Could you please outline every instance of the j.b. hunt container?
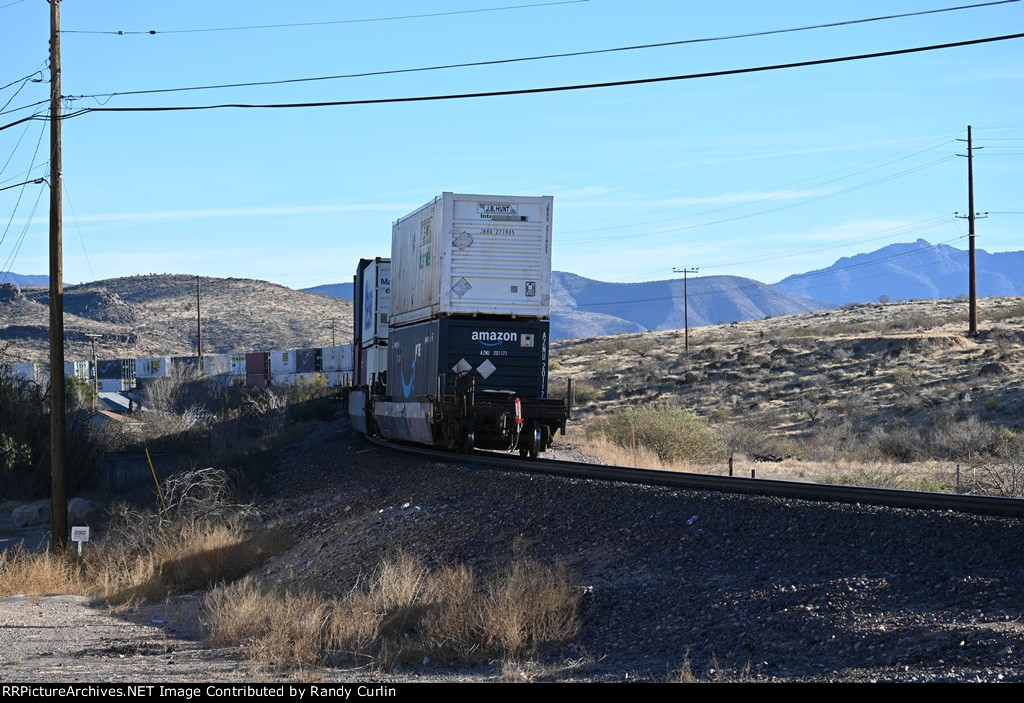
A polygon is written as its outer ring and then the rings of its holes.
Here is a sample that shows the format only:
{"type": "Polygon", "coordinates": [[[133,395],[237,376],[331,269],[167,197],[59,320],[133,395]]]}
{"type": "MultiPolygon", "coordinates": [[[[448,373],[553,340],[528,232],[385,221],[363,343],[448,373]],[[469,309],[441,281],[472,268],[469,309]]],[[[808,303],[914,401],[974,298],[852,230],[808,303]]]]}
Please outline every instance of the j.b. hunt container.
{"type": "Polygon", "coordinates": [[[438,395],[439,377],[444,376],[446,396],[454,393],[458,376],[468,376],[473,378],[477,395],[487,391],[512,391],[525,398],[545,398],[547,393],[549,322],[545,320],[497,320],[443,318],[391,330],[388,347],[388,394],[393,401],[411,401],[438,395]]]}
{"type": "Polygon", "coordinates": [[[549,196],[510,196],[458,194],[447,192],[393,224],[391,272],[391,327],[397,327],[447,316],[502,316],[531,319],[547,319],[550,313],[550,294],[553,197],[549,196]]]}

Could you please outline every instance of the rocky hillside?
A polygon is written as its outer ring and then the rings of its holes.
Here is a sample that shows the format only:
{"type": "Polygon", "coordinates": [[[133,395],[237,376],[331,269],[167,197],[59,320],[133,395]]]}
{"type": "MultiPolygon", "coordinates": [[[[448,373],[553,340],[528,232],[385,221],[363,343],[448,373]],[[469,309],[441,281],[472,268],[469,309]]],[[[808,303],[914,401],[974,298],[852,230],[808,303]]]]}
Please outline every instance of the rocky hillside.
{"type": "MultiPolygon", "coordinates": [[[[97,351],[100,356],[129,357],[194,354],[196,342],[196,277],[185,275],[154,274],[104,280],[65,288],[65,322],[66,358],[83,359],[91,355],[89,334],[98,334],[97,351]]],[[[204,353],[221,353],[331,345],[333,324],[336,343],[346,343],[351,336],[352,310],[350,301],[298,291],[263,281],[248,279],[222,279],[200,278],[200,299],[204,353]]],[[[9,344],[3,358],[7,361],[46,361],[48,354],[48,289],[36,287],[19,288],[10,284],[0,284],[0,349],[9,344]]]]}
{"type": "MultiPolygon", "coordinates": [[[[967,302],[952,300],[847,305],[843,309],[692,329],[688,352],[680,330],[560,341],[552,346],[551,388],[557,393],[571,377],[582,401],[573,416],[582,426],[622,407],[645,408],[664,400],[692,409],[718,431],[731,448],[752,455],[793,456],[807,460],[832,461],[842,457],[903,462],[931,459],[967,462],[987,452],[994,455],[1024,435],[1024,393],[1018,380],[1024,372],[1024,301],[1020,298],[983,298],[980,305],[980,336],[967,336],[967,302]]],[[[1018,476],[1024,491],[1024,470],[1018,476]]]]}

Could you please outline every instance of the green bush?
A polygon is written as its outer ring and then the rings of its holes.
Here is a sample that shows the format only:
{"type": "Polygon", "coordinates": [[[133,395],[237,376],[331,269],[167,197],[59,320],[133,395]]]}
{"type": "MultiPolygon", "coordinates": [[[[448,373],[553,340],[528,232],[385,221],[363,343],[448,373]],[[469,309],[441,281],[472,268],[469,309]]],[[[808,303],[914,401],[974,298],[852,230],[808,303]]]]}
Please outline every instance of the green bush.
{"type": "Polygon", "coordinates": [[[725,445],[717,432],[708,426],[692,411],[672,402],[659,402],[650,405],[629,407],[620,409],[590,425],[587,430],[588,436],[601,436],[611,443],[627,449],[632,448],[634,434],[637,445],[655,452],[663,462],[671,462],[684,460],[701,461],[714,461],[723,459],[727,452],[725,445]]]}

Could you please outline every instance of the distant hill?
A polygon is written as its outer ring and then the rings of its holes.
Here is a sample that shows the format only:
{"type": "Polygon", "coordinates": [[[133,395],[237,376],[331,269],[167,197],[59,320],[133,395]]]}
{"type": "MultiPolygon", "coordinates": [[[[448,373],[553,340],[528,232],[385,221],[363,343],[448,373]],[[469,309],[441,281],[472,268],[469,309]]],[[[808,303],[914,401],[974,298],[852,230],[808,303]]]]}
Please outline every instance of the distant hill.
{"type": "MultiPolygon", "coordinates": [[[[552,339],[565,339],[680,328],[684,327],[683,280],[677,279],[638,283],[608,283],[585,278],[571,273],[554,271],[552,275],[552,339]]],[[[689,279],[689,324],[693,327],[829,309],[829,304],[785,294],[753,279],[728,276],[711,276],[689,279]]],[[[312,287],[304,291],[351,299],[352,283],[312,287]]]]}
{"type": "MultiPolygon", "coordinates": [[[[637,283],[609,283],[592,280],[571,273],[553,272],[552,338],[561,339],[624,332],[677,329],[684,327],[684,281],[677,279],[637,283]]],[[[767,285],[751,279],[732,276],[691,277],[688,284],[689,326],[694,327],[822,310],[833,307],[826,303],[785,294],[767,285]]]]}
{"type": "MultiPolygon", "coordinates": [[[[893,244],[872,252],[839,259],[830,267],[787,277],[774,285],[776,289],[796,296],[809,297],[839,305],[855,302],[871,302],[884,295],[893,300],[954,298],[968,293],[969,256],[967,251],[941,244],[933,245],[922,239],[912,243],[893,244]]],[[[1024,296],[1024,252],[990,253],[977,249],[978,296],[1024,296]]]]}
{"type": "Polygon", "coordinates": [[[353,300],[353,292],[354,286],[352,282],[346,283],[326,284],[308,288],[302,289],[305,292],[323,295],[349,300],[353,300]]]}
{"type": "Polygon", "coordinates": [[[10,272],[0,273],[0,283],[8,283],[20,286],[49,286],[49,280],[48,275],[24,275],[10,272]]]}
{"type": "MultiPolygon", "coordinates": [[[[85,359],[91,354],[88,334],[99,334],[97,349],[99,357],[132,357],[194,354],[197,345],[195,276],[154,274],[104,280],[65,287],[65,323],[66,359],[85,359]]],[[[332,344],[332,326],[338,344],[348,343],[353,320],[351,302],[314,295],[260,280],[202,278],[200,289],[203,353],[221,353],[326,346],[332,344]]],[[[3,358],[7,361],[45,361],[48,353],[48,289],[0,284],[0,351],[11,342],[3,358]]]]}

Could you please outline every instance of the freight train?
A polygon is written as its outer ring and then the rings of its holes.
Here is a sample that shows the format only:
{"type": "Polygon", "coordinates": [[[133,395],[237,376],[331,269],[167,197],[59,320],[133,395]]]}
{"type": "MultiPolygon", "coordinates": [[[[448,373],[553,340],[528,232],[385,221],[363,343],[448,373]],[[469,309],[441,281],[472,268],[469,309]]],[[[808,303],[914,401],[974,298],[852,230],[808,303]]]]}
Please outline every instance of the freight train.
{"type": "Polygon", "coordinates": [[[550,333],[552,198],[458,194],[447,192],[393,224],[391,257],[359,260],[354,279],[354,384],[346,392],[347,410],[355,430],[394,441],[436,446],[468,454],[476,448],[516,451],[533,459],[550,447],[556,432],[564,433],[571,411],[569,391],[564,400],[548,398],[548,361],[550,333]]]}
{"type": "MultiPolygon", "coordinates": [[[[180,357],[147,357],[65,362],[65,378],[75,377],[94,384],[99,392],[124,392],[143,389],[154,381],[192,370],[217,385],[246,385],[254,387],[281,387],[301,385],[307,383],[321,383],[326,387],[340,387],[351,385],[354,364],[352,344],[325,347],[258,352],[180,357]]],[[[49,383],[49,365],[32,363],[0,363],[0,375],[41,384],[49,383]]]]}

